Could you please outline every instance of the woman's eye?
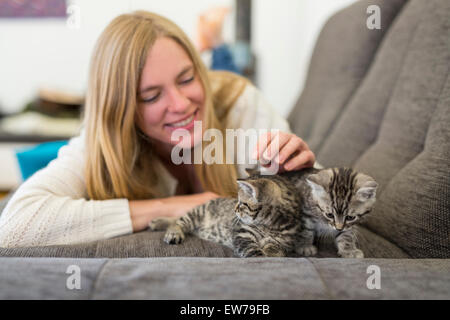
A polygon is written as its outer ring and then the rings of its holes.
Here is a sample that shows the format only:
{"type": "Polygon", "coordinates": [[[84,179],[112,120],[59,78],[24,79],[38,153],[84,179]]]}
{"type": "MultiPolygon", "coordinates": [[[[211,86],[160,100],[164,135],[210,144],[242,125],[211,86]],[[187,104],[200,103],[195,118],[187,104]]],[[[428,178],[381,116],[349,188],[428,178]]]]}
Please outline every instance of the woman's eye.
{"type": "Polygon", "coordinates": [[[327,217],[331,219],[334,218],[334,214],[330,213],[329,213],[325,215],[327,216],[327,217]]]}
{"type": "Polygon", "coordinates": [[[194,76],[191,77],[191,78],[181,81],[181,84],[186,84],[194,80],[194,76]]]}
{"type": "Polygon", "coordinates": [[[158,94],[148,99],[143,99],[142,101],[146,103],[150,103],[154,102],[159,98],[160,94],[158,92],[158,94]]]}
{"type": "Polygon", "coordinates": [[[356,218],[353,216],[346,216],[346,220],[348,221],[352,221],[356,218]]]}

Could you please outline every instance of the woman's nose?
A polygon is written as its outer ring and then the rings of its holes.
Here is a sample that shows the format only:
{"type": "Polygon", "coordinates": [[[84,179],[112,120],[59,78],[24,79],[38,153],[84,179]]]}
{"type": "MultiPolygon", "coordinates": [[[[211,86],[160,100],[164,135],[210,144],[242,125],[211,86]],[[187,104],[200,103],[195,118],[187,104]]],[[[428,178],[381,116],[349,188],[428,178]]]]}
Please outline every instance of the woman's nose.
{"type": "Polygon", "coordinates": [[[179,113],[183,113],[188,108],[190,104],[190,100],[177,88],[173,88],[168,91],[168,109],[170,112],[179,113]]]}

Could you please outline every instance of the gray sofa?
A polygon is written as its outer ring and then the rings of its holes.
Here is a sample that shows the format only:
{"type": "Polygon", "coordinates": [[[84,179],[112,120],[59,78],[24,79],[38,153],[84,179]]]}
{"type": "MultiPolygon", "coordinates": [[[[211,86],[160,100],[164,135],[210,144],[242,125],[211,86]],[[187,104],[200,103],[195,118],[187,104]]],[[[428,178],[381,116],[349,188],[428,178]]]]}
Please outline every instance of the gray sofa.
{"type": "Polygon", "coordinates": [[[332,16],[323,28],[313,54],[305,87],[289,118],[292,129],[309,143],[323,166],[350,166],[373,176],[380,184],[376,209],[358,231],[360,245],[366,256],[365,260],[336,258],[335,250],[325,243],[319,243],[320,255],[313,258],[234,258],[230,249],[191,237],[181,246],[168,246],[162,240],[163,233],[146,231],[130,235],[86,244],[28,248],[0,248],[0,299],[291,299],[450,299],[450,65],[450,2],[446,0],[362,0],[332,16]],[[374,4],[381,8],[381,29],[369,30],[366,26],[366,7],[374,4]],[[67,285],[71,265],[79,266],[82,287],[71,291],[67,285]],[[379,286],[373,289],[375,270],[379,271],[379,286]]]}

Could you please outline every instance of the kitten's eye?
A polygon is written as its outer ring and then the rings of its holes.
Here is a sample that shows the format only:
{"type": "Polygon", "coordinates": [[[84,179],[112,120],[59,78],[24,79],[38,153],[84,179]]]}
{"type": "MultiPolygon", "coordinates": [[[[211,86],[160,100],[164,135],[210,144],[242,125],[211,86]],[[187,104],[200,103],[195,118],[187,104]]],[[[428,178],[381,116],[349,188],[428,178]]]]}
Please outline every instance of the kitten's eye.
{"type": "Polygon", "coordinates": [[[327,217],[331,219],[332,219],[334,218],[334,214],[330,213],[326,214],[327,217]]]}
{"type": "Polygon", "coordinates": [[[351,221],[355,220],[356,217],[354,216],[346,216],[345,220],[346,218],[346,221],[351,221]]]}

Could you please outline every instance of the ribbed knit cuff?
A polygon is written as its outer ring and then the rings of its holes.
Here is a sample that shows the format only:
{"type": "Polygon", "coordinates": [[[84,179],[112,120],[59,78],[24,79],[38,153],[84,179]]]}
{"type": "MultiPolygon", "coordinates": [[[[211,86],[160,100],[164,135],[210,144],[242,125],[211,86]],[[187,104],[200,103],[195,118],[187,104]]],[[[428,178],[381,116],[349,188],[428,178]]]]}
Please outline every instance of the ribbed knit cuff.
{"type": "Polygon", "coordinates": [[[95,230],[98,230],[99,236],[105,239],[111,238],[113,237],[132,233],[132,223],[129,208],[129,203],[127,199],[112,199],[110,200],[96,201],[96,209],[99,214],[95,221],[95,230]]]}

